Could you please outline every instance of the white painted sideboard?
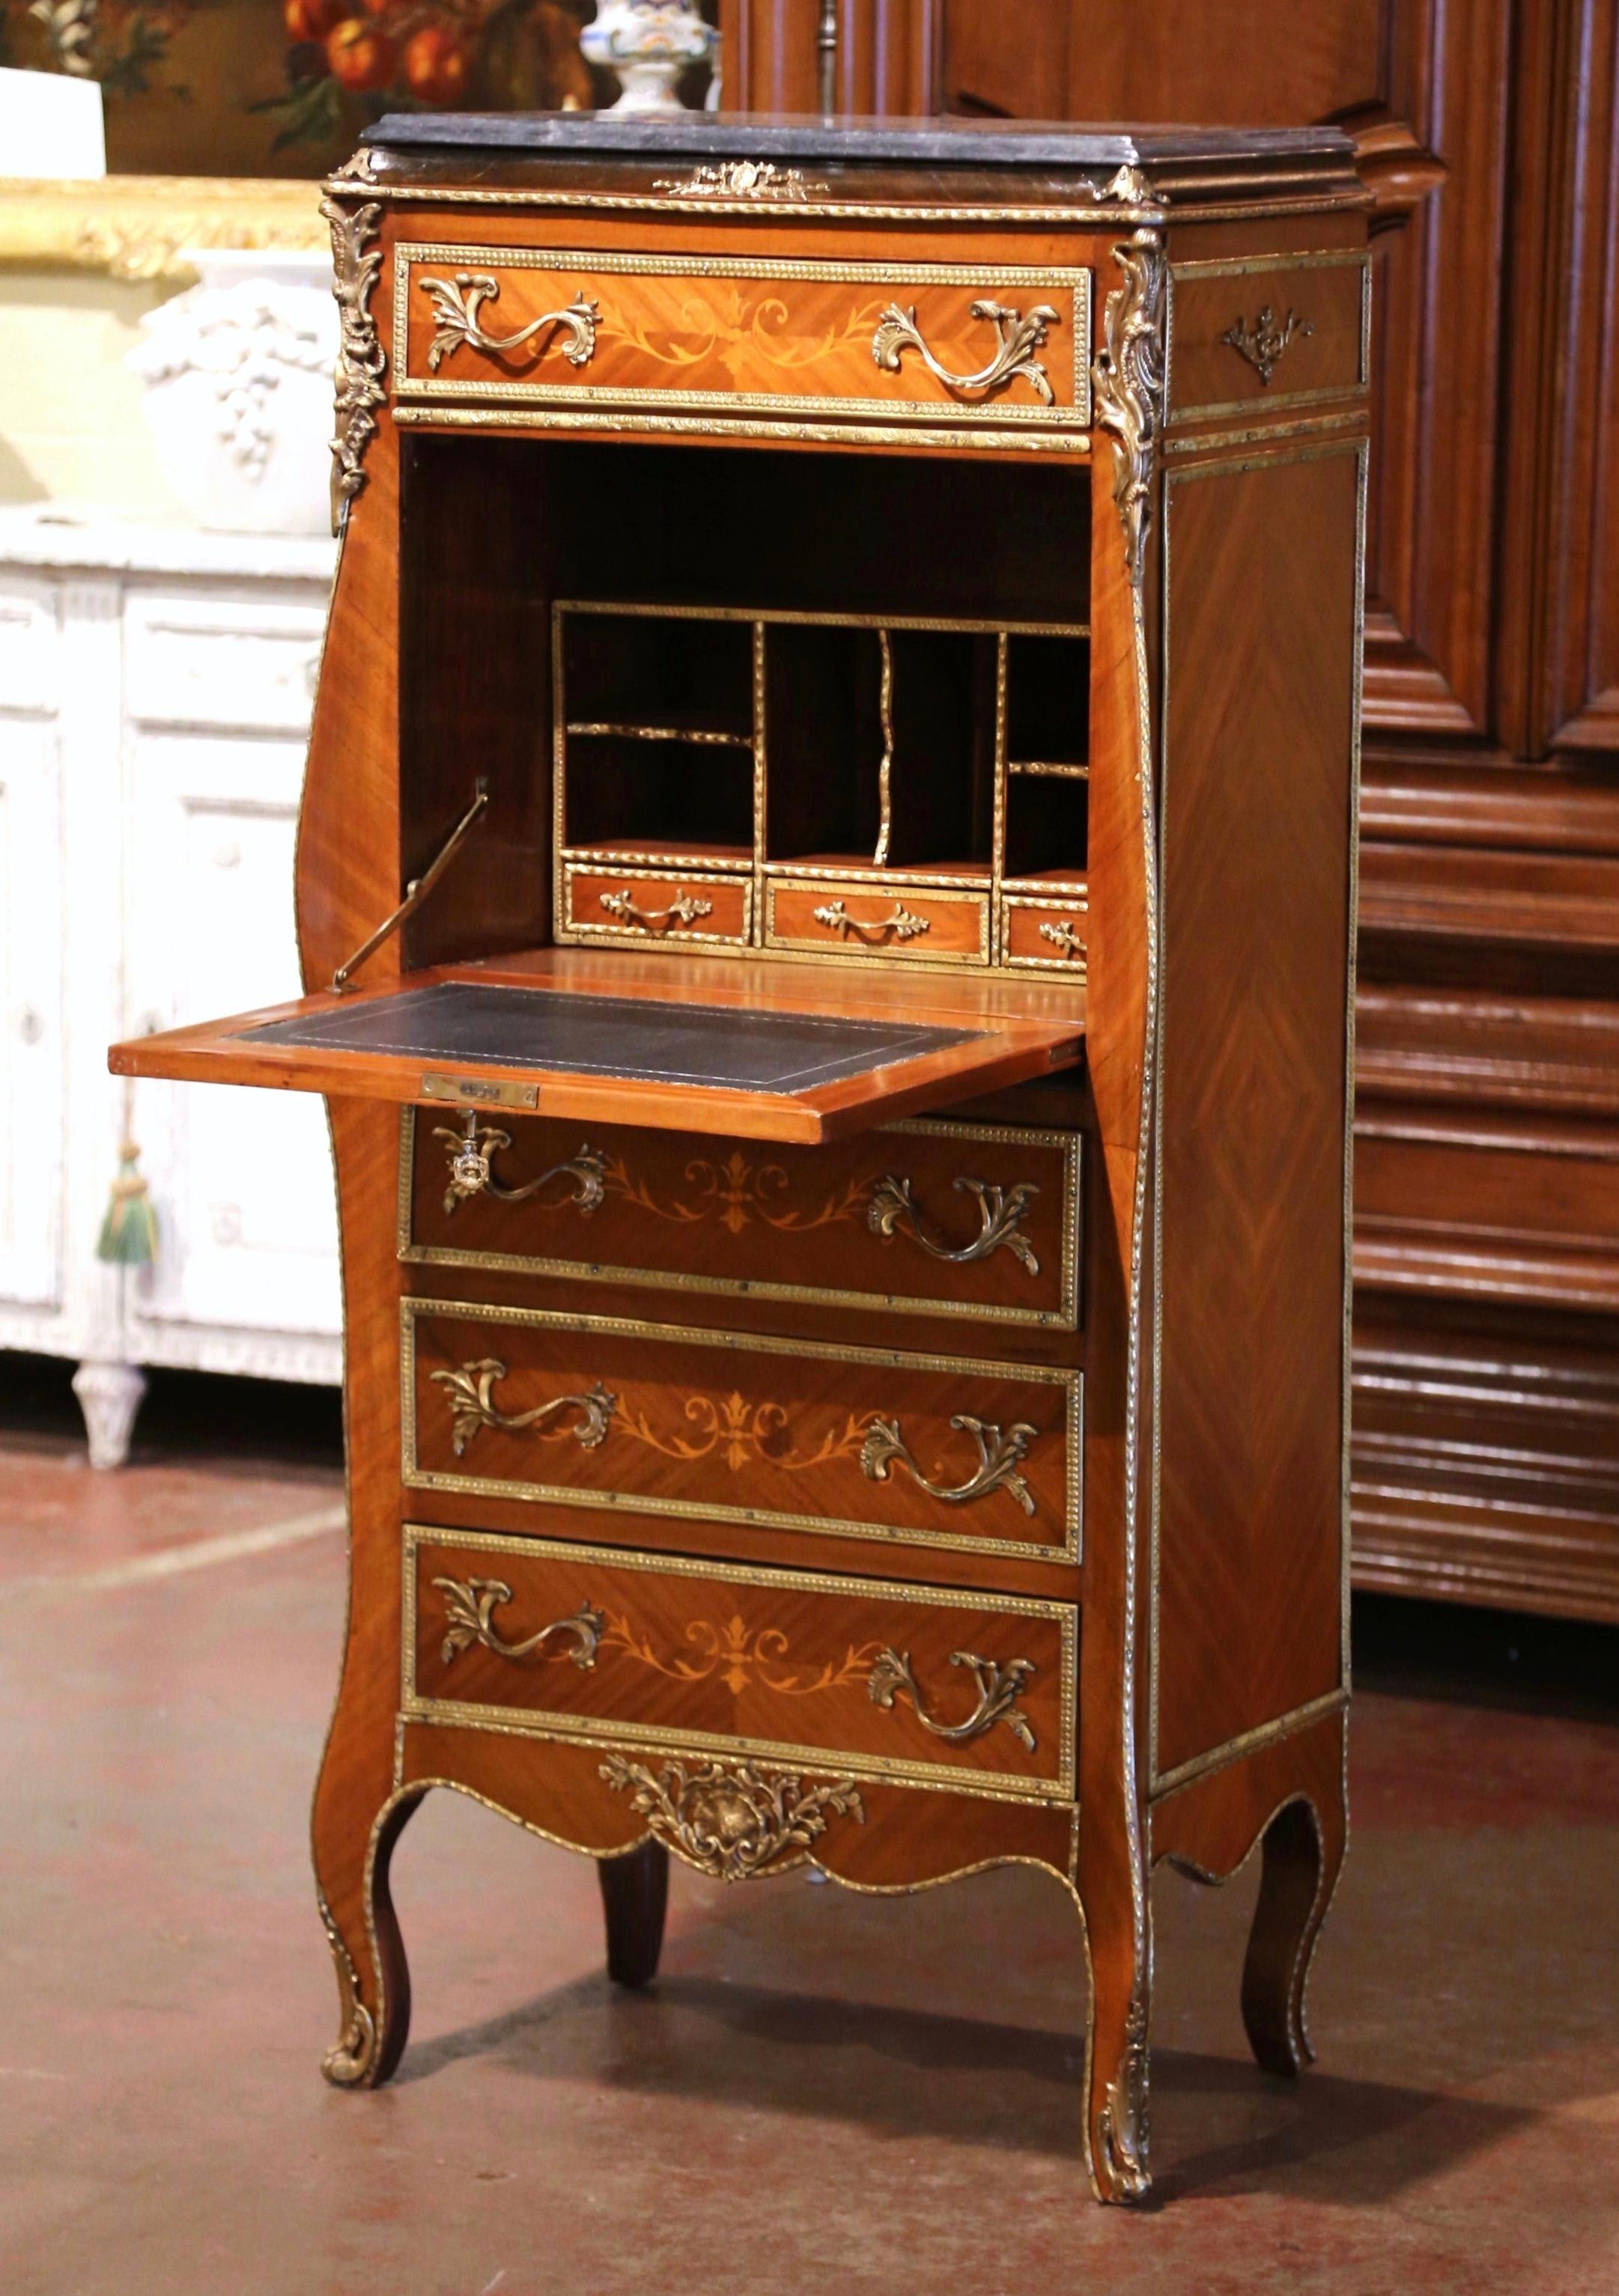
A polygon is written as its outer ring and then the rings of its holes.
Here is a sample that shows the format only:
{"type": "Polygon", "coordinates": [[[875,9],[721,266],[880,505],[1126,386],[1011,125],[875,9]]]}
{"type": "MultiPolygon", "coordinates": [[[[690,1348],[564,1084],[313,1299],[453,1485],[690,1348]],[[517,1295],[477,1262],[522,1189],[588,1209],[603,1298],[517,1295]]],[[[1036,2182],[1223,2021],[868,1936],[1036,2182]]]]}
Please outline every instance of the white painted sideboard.
{"type": "Polygon", "coordinates": [[[157,1265],[122,1271],[95,1256],[126,1121],[125,1086],[106,1073],[111,1040],[298,994],[292,915],[293,842],[304,755],[333,559],[328,542],[134,527],[50,504],[0,511],[0,1344],[73,1358],[95,1465],[117,1465],[126,1457],[146,1365],[170,1365],[325,1383],[341,1378],[341,1314],[332,1170],[322,1105],[300,1095],[188,1089],[147,1081],[135,1086],[131,1122],[160,1227],[157,1265]]]}

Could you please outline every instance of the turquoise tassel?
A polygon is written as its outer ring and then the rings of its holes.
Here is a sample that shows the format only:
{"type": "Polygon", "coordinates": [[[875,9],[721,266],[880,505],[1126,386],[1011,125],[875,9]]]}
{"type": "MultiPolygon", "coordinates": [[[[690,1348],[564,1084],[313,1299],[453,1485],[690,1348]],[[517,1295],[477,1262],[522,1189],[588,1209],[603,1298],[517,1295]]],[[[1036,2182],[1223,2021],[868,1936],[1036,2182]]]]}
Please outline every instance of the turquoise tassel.
{"type": "Polygon", "coordinates": [[[146,1181],[138,1173],[139,1147],[127,1139],[120,1150],[120,1172],[112,1185],[111,1200],[96,1245],[97,1257],[104,1261],[131,1267],[151,1265],[158,1254],[158,1225],[155,1210],[151,1202],[146,1181]]]}

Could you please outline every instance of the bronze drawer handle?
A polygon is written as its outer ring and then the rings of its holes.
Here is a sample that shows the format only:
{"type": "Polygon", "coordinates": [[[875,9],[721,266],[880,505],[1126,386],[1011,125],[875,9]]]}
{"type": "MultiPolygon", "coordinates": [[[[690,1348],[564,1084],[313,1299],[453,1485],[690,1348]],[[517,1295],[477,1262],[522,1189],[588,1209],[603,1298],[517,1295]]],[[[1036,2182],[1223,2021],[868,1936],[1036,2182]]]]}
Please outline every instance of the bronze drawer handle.
{"type": "Polygon", "coordinates": [[[436,1127],[432,1137],[444,1143],[449,1176],[443,1204],[446,1216],[453,1215],[460,1203],[484,1193],[505,1203],[520,1203],[538,1194],[552,1182],[567,1177],[576,1183],[573,1191],[553,1210],[570,1203],[587,1215],[600,1208],[605,1198],[605,1158],[586,1143],[573,1158],[553,1167],[530,1182],[514,1187],[504,1185],[492,1176],[492,1159],[497,1152],[512,1147],[511,1135],[499,1128],[480,1125],[475,1110],[467,1110],[462,1132],[436,1127]]]}
{"type": "Polygon", "coordinates": [[[1038,928],[1040,937],[1054,946],[1067,957],[1084,957],[1087,944],[1072,921],[1064,920],[1058,922],[1041,922],[1038,928]]]}
{"type": "Polygon", "coordinates": [[[1235,349],[1259,373],[1262,386],[1268,389],[1276,369],[1294,340],[1313,335],[1313,324],[1301,319],[1290,307],[1284,321],[1276,321],[1272,306],[1262,307],[1251,326],[1240,316],[1220,337],[1220,342],[1235,349]]]}
{"type": "Polygon", "coordinates": [[[864,1823],[864,1805],[851,1778],[806,1787],[800,1775],[762,1770],[753,1763],[709,1762],[689,1772],[684,1763],[666,1763],[658,1772],[613,1753],[600,1766],[600,1775],[612,1791],[630,1792],[632,1810],[645,1819],[652,1836],[704,1874],[731,1882],[802,1863],[825,1831],[828,1814],[848,1815],[864,1823]]]}
{"type": "Polygon", "coordinates": [[[867,1223],[874,1234],[891,1239],[903,1224],[921,1248],[936,1259],[959,1267],[986,1260],[1003,1247],[1011,1251],[1031,1276],[1040,1275],[1040,1260],[1019,1226],[1031,1200],[1040,1192],[1036,1184],[1020,1183],[1006,1188],[966,1177],[956,1178],[953,1187],[975,1198],[981,1222],[980,1233],[964,1246],[951,1247],[925,1220],[914,1200],[909,1178],[888,1174],[878,1182],[868,1206],[867,1223]]]}
{"type": "Polygon", "coordinates": [[[493,1625],[493,1611],[514,1599],[512,1587],[501,1581],[476,1578],[462,1581],[439,1576],[431,1584],[444,1595],[447,1628],[442,1646],[443,1661],[448,1667],[460,1652],[478,1644],[507,1660],[521,1662],[533,1655],[548,1639],[562,1633],[573,1636],[576,1646],[567,1654],[576,1667],[586,1671],[594,1668],[604,1620],[602,1614],[588,1603],[571,1617],[551,1622],[520,1644],[505,1642],[493,1625]]]}
{"type": "Polygon", "coordinates": [[[851,933],[868,945],[879,944],[890,934],[903,943],[929,931],[930,920],[916,916],[897,901],[891,914],[884,919],[863,922],[850,915],[842,898],[831,904],[818,906],[812,912],[816,922],[846,940],[851,933]]]}
{"type": "Polygon", "coordinates": [[[1034,1662],[1019,1657],[1003,1664],[960,1650],[950,1655],[949,1665],[969,1669],[977,1685],[978,1701],[973,1711],[960,1723],[947,1726],[929,1712],[915,1677],[908,1653],[884,1648],[874,1661],[867,1683],[872,1703],[891,1711],[900,1693],[908,1695],[925,1728],[946,1742],[964,1743],[983,1734],[1002,1720],[1029,1753],[1036,1751],[1035,1732],[1016,1702],[1027,1680],[1036,1670],[1034,1662]]]}
{"type": "Polygon", "coordinates": [[[1054,404],[1054,391],[1044,367],[1033,355],[1045,347],[1048,326],[1060,323],[1060,314],[1050,305],[1035,306],[1027,315],[985,299],[971,305],[971,316],[994,324],[999,347],[985,366],[972,373],[956,374],[944,366],[929,348],[918,327],[914,306],[908,311],[892,302],[882,314],[873,342],[873,357],[879,369],[898,373],[903,351],[915,349],[935,379],[960,396],[988,397],[1017,377],[1028,381],[1046,405],[1054,404]]]}
{"type": "Polygon", "coordinates": [[[637,906],[629,887],[619,891],[600,896],[600,906],[607,914],[629,927],[660,937],[712,914],[712,902],[689,894],[680,896],[669,908],[655,912],[644,912],[637,906]]]}
{"type": "Polygon", "coordinates": [[[498,299],[500,283],[491,275],[461,272],[452,280],[423,277],[416,283],[431,301],[438,327],[428,351],[429,372],[436,373],[445,358],[462,346],[496,355],[510,353],[545,330],[567,330],[563,356],[576,368],[588,365],[595,353],[600,308],[579,291],[567,308],[545,314],[505,338],[488,333],[480,317],[481,307],[498,299]]]}
{"type": "Polygon", "coordinates": [[[492,1402],[493,1387],[507,1376],[506,1365],[496,1359],[484,1359],[451,1370],[434,1370],[431,1381],[444,1389],[453,1421],[453,1447],[456,1457],[462,1457],[478,1433],[484,1428],[515,1433],[543,1425],[563,1413],[578,1412],[579,1423],[568,1431],[582,1448],[594,1449],[604,1442],[618,1398],[599,1383],[587,1393],[557,1398],[519,1414],[505,1414],[492,1402]]]}
{"type": "Polygon", "coordinates": [[[950,1420],[951,1429],[972,1434],[979,1453],[979,1467],[966,1481],[953,1487],[931,1482],[923,1473],[896,1421],[874,1416],[867,1431],[860,1459],[861,1472],[873,1481],[886,1481],[895,1463],[904,1467],[925,1494],[949,1505],[967,1505],[1004,1488],[1030,1517],[1036,1513],[1036,1502],[1019,1468],[1038,1431],[1023,1422],[1005,1428],[961,1414],[950,1420]]]}

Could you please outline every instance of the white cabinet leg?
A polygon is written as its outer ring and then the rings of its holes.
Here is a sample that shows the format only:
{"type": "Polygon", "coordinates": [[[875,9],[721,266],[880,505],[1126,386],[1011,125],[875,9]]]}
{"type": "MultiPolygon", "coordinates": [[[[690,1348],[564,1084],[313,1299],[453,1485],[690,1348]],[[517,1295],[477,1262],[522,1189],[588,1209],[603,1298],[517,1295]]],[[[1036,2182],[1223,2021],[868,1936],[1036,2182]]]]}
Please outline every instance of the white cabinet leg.
{"type": "Polygon", "coordinates": [[[135,1420],[148,1383],[141,1370],[123,1362],[87,1361],[78,1365],[71,1382],[86,1421],[90,1465],[96,1470],[122,1467],[127,1461],[135,1420]]]}

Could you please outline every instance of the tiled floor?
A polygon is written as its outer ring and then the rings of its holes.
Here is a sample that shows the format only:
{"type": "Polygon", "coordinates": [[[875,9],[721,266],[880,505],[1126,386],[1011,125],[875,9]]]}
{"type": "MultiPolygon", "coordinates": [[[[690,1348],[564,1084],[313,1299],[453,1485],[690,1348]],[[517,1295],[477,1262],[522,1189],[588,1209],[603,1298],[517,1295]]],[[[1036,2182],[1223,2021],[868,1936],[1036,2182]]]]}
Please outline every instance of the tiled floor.
{"type": "Polygon", "coordinates": [[[1619,2292],[1619,1703],[1604,1637],[1538,1647],[1578,1651],[1590,1694],[1559,1715],[1466,1702],[1467,1673],[1426,1697],[1368,1691],[1356,1707],[1353,1849],[1311,1995],[1321,2066],[1294,2089],[1261,2077],[1246,2057],[1236,2001],[1252,1875],[1212,1894],[1167,1874],[1155,1887],[1160,1990],[1154,2039],[1155,2205],[1135,2216],[1093,2207],[1075,2144],[1083,2013],[1078,1937],[1065,1898],[1031,1872],[1007,1872],[903,1901],[871,1901],[795,1878],[731,1893],[678,1872],[662,1982],[645,1999],[609,1994],[593,1870],[447,1795],[429,1800],[394,1865],[417,2003],[413,2042],[395,2087],[374,2097],[331,2093],[316,2070],[336,2005],[307,1871],[306,1815],[337,1661],[344,1597],[338,1473],[318,1443],[257,1462],[205,1411],[202,1450],[174,1408],[125,1473],[91,1476],[62,1418],[0,1441],[0,2285],[9,2296],[495,2296],[676,2289],[723,2296],[844,2288],[1023,2296],[1070,2292],[1452,2291],[1601,2296],[1619,2292]]]}

